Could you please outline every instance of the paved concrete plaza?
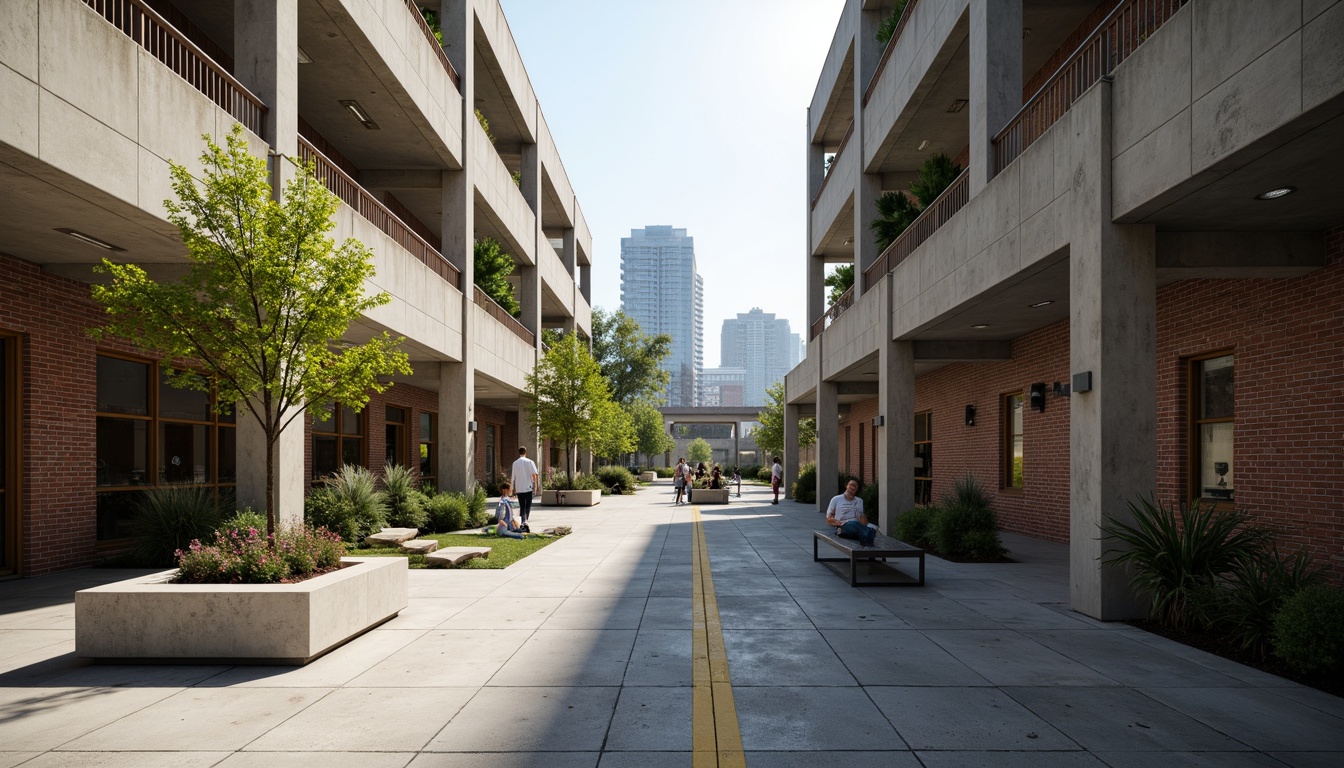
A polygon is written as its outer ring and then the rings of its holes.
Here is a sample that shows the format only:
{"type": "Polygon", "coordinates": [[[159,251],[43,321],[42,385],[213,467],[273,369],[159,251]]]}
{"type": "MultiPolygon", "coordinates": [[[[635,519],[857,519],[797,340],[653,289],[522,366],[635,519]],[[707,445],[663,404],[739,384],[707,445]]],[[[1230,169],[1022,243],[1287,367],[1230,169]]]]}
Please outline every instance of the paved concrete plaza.
{"type": "MultiPolygon", "coordinates": [[[[410,605],[399,617],[304,668],[205,666],[92,666],[74,658],[73,593],[79,588],[134,575],[127,571],[85,570],[0,584],[0,767],[79,766],[173,768],[262,766],[652,768],[689,765],[692,745],[692,507],[671,505],[670,486],[664,485],[586,509],[538,509],[533,526],[572,523],[575,533],[504,571],[412,571],[410,605]]],[[[927,587],[852,589],[826,567],[812,562],[810,533],[820,516],[791,501],[772,506],[764,489],[750,487],[728,507],[701,507],[743,748],[750,766],[1308,766],[1344,765],[1344,701],[1127,627],[1097,623],[1067,610],[1067,547],[1006,535],[1014,564],[958,565],[929,558],[927,587]]]]}

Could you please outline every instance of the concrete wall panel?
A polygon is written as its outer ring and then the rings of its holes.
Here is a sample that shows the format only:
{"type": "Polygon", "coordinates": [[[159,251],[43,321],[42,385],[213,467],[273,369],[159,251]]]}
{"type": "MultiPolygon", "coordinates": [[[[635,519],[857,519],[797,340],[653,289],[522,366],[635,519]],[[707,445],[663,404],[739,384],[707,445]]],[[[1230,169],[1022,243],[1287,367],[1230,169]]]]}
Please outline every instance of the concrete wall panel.
{"type": "Polygon", "coordinates": [[[484,33],[490,49],[500,66],[509,93],[505,94],[513,99],[524,122],[525,141],[535,142],[537,136],[536,109],[536,97],[502,9],[497,0],[468,0],[474,4],[477,21],[484,33]]]}
{"type": "Polygon", "coordinates": [[[475,352],[472,362],[477,371],[520,392],[526,389],[526,375],[533,370],[535,363],[535,350],[516,334],[491,316],[484,309],[472,304],[475,352]]]}
{"type": "Polygon", "coordinates": [[[1191,101],[1191,27],[1195,6],[1188,5],[1163,25],[1160,32],[1144,43],[1141,49],[1142,55],[1133,55],[1118,67],[1113,91],[1114,109],[1112,155],[1119,155],[1152,133],[1169,124],[1172,118],[1187,108],[1191,101]]]}
{"type": "Polygon", "coordinates": [[[82,3],[69,0],[44,0],[41,5],[42,16],[38,32],[40,43],[40,83],[43,88],[126,137],[135,137],[137,128],[138,62],[142,49],[129,38],[82,3]]]}
{"type": "Polygon", "coordinates": [[[842,89],[844,84],[838,81],[856,31],[856,23],[858,16],[853,6],[861,0],[848,0],[843,9],[829,48],[810,104],[808,134],[810,143],[820,140],[820,127],[827,106],[831,101],[837,89],[842,89]]]}
{"type": "Polygon", "coordinates": [[[1024,221],[1020,229],[1020,243],[1021,265],[1024,270],[1068,246],[1068,220],[1071,213],[1071,192],[1057,199],[1053,203],[1024,221]]]}
{"type": "Polygon", "coordinates": [[[6,115],[6,119],[0,122],[0,144],[4,144],[35,156],[39,154],[39,88],[36,82],[5,66],[0,66],[0,114],[6,115]]]}
{"type": "Polygon", "coordinates": [[[834,160],[830,172],[830,177],[810,214],[812,218],[810,253],[815,254],[820,251],[823,239],[834,225],[852,198],[858,181],[858,164],[861,153],[857,140],[852,140],[845,150],[834,160]]]}
{"type": "Polygon", "coordinates": [[[1301,0],[1276,0],[1270,3],[1259,0],[1219,0],[1215,2],[1194,2],[1191,34],[1192,46],[1197,53],[1191,64],[1192,95],[1199,99],[1278,45],[1299,28],[1302,20],[1301,0]]]}
{"type": "Polygon", "coordinates": [[[575,293],[573,277],[566,271],[562,260],[557,252],[547,244],[543,242],[538,255],[539,269],[544,286],[560,300],[567,314],[572,317],[574,313],[574,297],[575,293]]]}
{"type": "Polygon", "coordinates": [[[11,3],[6,4],[6,24],[0,25],[0,63],[12,69],[17,73],[33,81],[38,80],[39,64],[39,44],[38,23],[40,3],[35,2],[23,3],[11,3]]]}
{"type": "Polygon", "coordinates": [[[523,258],[527,264],[536,264],[535,217],[507,168],[477,121],[472,121],[467,130],[477,132],[472,142],[473,156],[471,160],[475,165],[474,182],[481,197],[502,223],[514,242],[514,256],[523,258]]]}
{"type": "Polygon", "coordinates": [[[138,150],[135,141],[44,89],[39,96],[39,159],[128,203],[137,204],[138,150]]]}
{"type": "Polygon", "coordinates": [[[561,208],[562,218],[572,226],[573,218],[574,196],[573,189],[544,115],[539,115],[538,127],[540,160],[547,178],[555,189],[561,208]]]}
{"type": "Polygon", "coordinates": [[[1303,64],[1302,83],[1302,109],[1310,109],[1339,94],[1344,85],[1344,3],[1339,3],[1310,20],[1304,27],[1302,38],[1302,60],[1303,64]]]}
{"type": "Polygon", "coordinates": [[[1302,107],[1302,42],[1300,34],[1294,34],[1194,102],[1192,113],[1192,172],[1202,171],[1255,141],[1299,114],[1302,107]]]}
{"type": "Polygon", "coordinates": [[[1151,200],[1162,192],[1187,180],[1191,176],[1192,112],[1187,108],[1157,129],[1144,137],[1113,160],[1113,203],[1117,212],[1131,210],[1151,200]]]}

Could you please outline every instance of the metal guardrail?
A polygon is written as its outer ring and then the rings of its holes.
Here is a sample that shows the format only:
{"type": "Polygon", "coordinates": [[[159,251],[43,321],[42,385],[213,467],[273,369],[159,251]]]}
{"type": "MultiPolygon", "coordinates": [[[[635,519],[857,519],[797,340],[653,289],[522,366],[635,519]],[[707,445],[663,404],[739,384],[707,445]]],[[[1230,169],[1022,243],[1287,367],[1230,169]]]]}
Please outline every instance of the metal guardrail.
{"type": "Polygon", "coordinates": [[[85,4],[226,111],[255,134],[262,135],[267,106],[231,74],[142,0],[82,0],[85,4]]]}
{"type": "Polygon", "coordinates": [[[838,147],[832,158],[829,169],[826,173],[820,186],[811,201],[811,208],[814,210],[836,168],[837,163],[853,134],[855,125],[854,121],[852,117],[846,131],[842,138],[838,147]]]}
{"type": "Polygon", "coordinates": [[[855,298],[853,286],[843,293],[812,325],[809,340],[813,340],[828,326],[853,305],[855,298]]]}
{"type": "Polygon", "coordinates": [[[446,70],[454,86],[460,90],[461,86],[459,74],[452,65],[434,32],[430,27],[414,0],[404,0],[407,6],[414,17],[422,32],[426,37],[436,53],[437,57],[446,70]]]}
{"type": "Polygon", "coordinates": [[[966,169],[927,207],[907,227],[864,272],[865,285],[870,285],[892,270],[945,224],[969,201],[969,169],[966,169]]]}
{"type": "Polygon", "coordinates": [[[313,162],[315,177],[344,202],[386,234],[451,285],[461,289],[460,272],[435,248],[413,231],[410,227],[303,137],[298,137],[298,157],[303,163],[313,162]]]}
{"type": "Polygon", "coordinates": [[[1155,31],[1174,15],[1189,0],[1127,0],[1114,9],[1031,98],[1024,105],[1017,115],[992,140],[995,175],[1012,162],[1060,118],[1081,94],[1103,77],[1109,74],[1155,31]]]}
{"type": "Polygon", "coordinates": [[[918,5],[919,0],[909,0],[904,8],[897,25],[883,52],[882,56],[876,68],[865,89],[862,101],[862,106],[866,107],[887,64],[912,14],[914,7],[918,5]]]}
{"type": "Polygon", "coordinates": [[[531,346],[535,346],[535,335],[478,286],[473,286],[474,290],[475,303],[484,309],[493,317],[512,331],[531,346]]]}

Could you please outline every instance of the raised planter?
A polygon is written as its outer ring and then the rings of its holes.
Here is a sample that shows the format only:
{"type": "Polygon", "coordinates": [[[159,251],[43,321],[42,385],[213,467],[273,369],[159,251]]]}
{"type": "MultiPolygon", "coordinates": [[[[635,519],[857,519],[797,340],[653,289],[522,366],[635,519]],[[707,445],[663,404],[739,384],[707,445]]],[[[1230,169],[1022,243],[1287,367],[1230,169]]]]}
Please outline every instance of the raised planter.
{"type": "Polygon", "coordinates": [[[729,504],[729,489],[693,489],[692,495],[692,503],[697,504],[729,504]]]}
{"type": "Polygon", "coordinates": [[[601,502],[601,490],[573,490],[561,491],[543,490],[541,504],[547,506],[594,506],[601,502]]]}
{"type": "Polygon", "coordinates": [[[644,482],[655,482],[658,478],[657,473],[652,471],[642,472],[639,479],[644,482]]]}
{"type": "Polygon", "coordinates": [[[175,569],[76,592],[76,655],[106,662],[139,663],[152,660],[171,660],[178,663],[226,663],[303,665],[397,615],[408,603],[407,558],[343,558],[341,570],[293,584],[173,584],[175,569]]]}

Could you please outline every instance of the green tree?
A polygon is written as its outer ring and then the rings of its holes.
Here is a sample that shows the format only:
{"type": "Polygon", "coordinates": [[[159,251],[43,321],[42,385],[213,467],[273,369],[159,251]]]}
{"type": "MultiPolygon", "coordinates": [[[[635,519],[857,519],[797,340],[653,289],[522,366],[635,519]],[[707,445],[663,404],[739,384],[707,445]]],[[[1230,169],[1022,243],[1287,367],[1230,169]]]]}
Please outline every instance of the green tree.
{"type": "Polygon", "coordinates": [[[608,402],[596,410],[595,417],[596,424],[595,435],[589,445],[595,455],[614,462],[636,450],[636,438],[635,425],[631,413],[614,402],[608,402]]]}
{"type": "Polygon", "coordinates": [[[927,158],[918,170],[916,180],[911,183],[910,190],[918,202],[921,210],[932,204],[961,174],[962,168],[945,154],[938,153],[927,158]]]}
{"type": "Polygon", "coordinates": [[[610,427],[612,417],[609,410],[613,405],[609,390],[597,363],[575,334],[565,334],[542,358],[527,379],[530,419],[544,437],[564,444],[566,458],[565,473],[572,481],[574,449],[581,443],[593,447],[603,440],[602,429],[610,427]]]}
{"type": "Polygon", "coordinates": [[[512,256],[503,251],[499,242],[493,238],[487,237],[474,243],[473,257],[474,284],[479,287],[491,298],[514,317],[519,317],[522,308],[514,295],[512,284],[506,279],[514,272],[515,264],[512,256]]]}
{"type": "MultiPolygon", "coordinates": [[[[785,449],[784,432],[785,409],[784,396],[784,388],[782,382],[777,382],[767,389],[767,403],[757,416],[758,425],[749,434],[768,459],[782,455],[785,449]]],[[[816,440],[815,429],[815,419],[800,419],[798,429],[798,448],[805,448],[814,444],[816,440]]]]}
{"type": "Polygon", "coordinates": [[[638,401],[629,408],[634,423],[636,451],[646,455],[651,466],[654,455],[664,453],[675,449],[675,441],[664,428],[663,416],[654,405],[646,401],[638,401]]]}
{"type": "Polygon", "coordinates": [[[275,445],[281,433],[306,411],[321,416],[334,400],[358,410],[368,402],[370,391],[385,392],[389,375],[411,373],[407,356],[387,334],[339,351],[332,347],[356,318],[390,300],[388,293],[365,294],[365,284],[375,274],[369,249],[358,241],[348,239],[338,247],[328,236],[339,201],[305,168],[285,186],[282,202],[274,199],[265,160],[251,155],[240,127],[235,126],[222,149],[207,137],[201,181],[182,166],[170,163],[175,200],[165,200],[169,220],[178,228],[187,250],[188,271],[178,283],[155,283],[139,266],[104,260],[96,270],[111,277],[108,283],[92,287],[93,298],[107,310],[106,324],[91,331],[96,338],[119,336],[162,354],[171,386],[216,392],[220,409],[237,404],[259,422],[266,439],[266,498],[268,531],[275,530],[275,445]]]}
{"type": "Polygon", "coordinates": [[[709,442],[702,438],[697,438],[689,444],[687,451],[687,458],[693,464],[702,463],[708,463],[712,461],[712,447],[709,442]]]}
{"type": "Polygon", "coordinates": [[[958,178],[962,169],[947,156],[940,153],[928,157],[918,170],[915,181],[911,183],[909,195],[899,192],[886,192],[876,200],[879,216],[869,225],[874,233],[878,249],[885,250],[907,228],[922,211],[930,205],[958,178]]]}
{"type": "Polygon", "coordinates": [[[841,265],[833,272],[825,278],[824,284],[832,289],[828,297],[828,304],[833,305],[854,285],[854,269],[852,263],[841,265]]]}
{"type": "Polygon", "coordinates": [[[905,193],[892,191],[883,194],[875,201],[880,216],[870,224],[879,251],[885,250],[910,224],[919,215],[920,210],[905,193]]]}
{"type": "Polygon", "coordinates": [[[883,19],[879,26],[876,36],[877,41],[881,44],[886,45],[890,40],[894,34],[907,4],[908,0],[896,0],[894,7],[888,16],[883,19]]]}
{"type": "Polygon", "coordinates": [[[671,338],[668,334],[648,335],[643,333],[637,321],[622,311],[608,312],[597,307],[592,314],[593,341],[593,355],[610,385],[612,399],[623,406],[629,406],[639,400],[649,400],[656,403],[662,402],[671,375],[660,367],[670,350],[671,338]]]}

